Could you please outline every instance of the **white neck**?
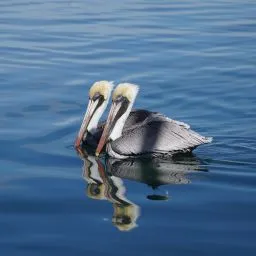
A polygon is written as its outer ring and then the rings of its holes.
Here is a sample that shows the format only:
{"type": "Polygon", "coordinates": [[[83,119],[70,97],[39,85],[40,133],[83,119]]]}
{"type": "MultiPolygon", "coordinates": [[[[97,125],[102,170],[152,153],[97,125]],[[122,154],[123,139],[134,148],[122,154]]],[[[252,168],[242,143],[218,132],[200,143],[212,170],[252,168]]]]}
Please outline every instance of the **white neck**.
{"type": "Polygon", "coordinates": [[[134,99],[132,102],[130,102],[128,107],[126,111],[117,121],[109,137],[111,140],[115,140],[122,136],[122,134],[123,128],[128,117],[131,111],[132,107],[134,103],[134,99]]]}
{"type": "Polygon", "coordinates": [[[105,100],[104,101],[101,106],[97,109],[91,119],[89,124],[87,128],[88,132],[91,132],[89,133],[94,134],[97,130],[98,125],[99,121],[105,110],[107,106],[109,99],[109,98],[105,100]]]}

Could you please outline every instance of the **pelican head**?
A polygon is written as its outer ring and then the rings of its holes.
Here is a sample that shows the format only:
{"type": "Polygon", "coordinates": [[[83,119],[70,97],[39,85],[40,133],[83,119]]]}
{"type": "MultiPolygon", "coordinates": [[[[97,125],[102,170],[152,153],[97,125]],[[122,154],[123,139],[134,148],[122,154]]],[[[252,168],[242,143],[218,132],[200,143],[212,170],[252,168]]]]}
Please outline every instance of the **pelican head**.
{"type": "Polygon", "coordinates": [[[98,81],[93,84],[89,91],[89,101],[85,115],[81,126],[75,142],[75,146],[78,147],[80,146],[82,140],[86,138],[87,132],[93,133],[96,131],[99,120],[106,108],[113,88],[113,84],[112,82],[104,81],[98,81]]]}
{"type": "Polygon", "coordinates": [[[108,140],[114,140],[118,138],[122,135],[122,130],[124,126],[126,120],[131,110],[138,92],[139,88],[137,85],[128,83],[120,83],[116,88],[113,93],[112,98],[112,103],[111,107],[106,123],[105,127],[98,145],[96,151],[96,156],[98,156],[102,150],[102,149],[108,140]]]}

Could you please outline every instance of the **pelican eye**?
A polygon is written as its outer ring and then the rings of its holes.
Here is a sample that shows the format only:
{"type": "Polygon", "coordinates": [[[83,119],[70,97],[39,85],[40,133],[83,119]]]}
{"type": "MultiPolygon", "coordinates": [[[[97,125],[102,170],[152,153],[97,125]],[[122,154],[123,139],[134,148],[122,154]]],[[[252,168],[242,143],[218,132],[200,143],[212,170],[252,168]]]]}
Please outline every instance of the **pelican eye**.
{"type": "Polygon", "coordinates": [[[130,102],[127,97],[126,97],[122,95],[118,95],[113,101],[117,103],[126,102],[124,103],[129,103],[130,102]]]}
{"type": "Polygon", "coordinates": [[[99,100],[104,100],[104,96],[98,92],[96,92],[91,99],[94,101],[99,100]]]}

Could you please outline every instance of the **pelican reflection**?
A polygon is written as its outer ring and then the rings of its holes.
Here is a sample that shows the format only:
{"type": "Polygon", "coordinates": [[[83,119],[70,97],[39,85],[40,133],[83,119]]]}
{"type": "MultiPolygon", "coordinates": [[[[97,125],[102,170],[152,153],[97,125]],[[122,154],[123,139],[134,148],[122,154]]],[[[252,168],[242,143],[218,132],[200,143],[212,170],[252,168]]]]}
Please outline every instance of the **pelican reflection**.
{"type": "Polygon", "coordinates": [[[113,206],[114,210],[112,220],[113,225],[122,231],[127,231],[131,230],[137,226],[137,221],[140,214],[140,207],[128,199],[125,194],[126,190],[122,179],[131,180],[146,184],[152,188],[154,193],[144,196],[151,200],[166,200],[169,198],[169,194],[161,195],[155,193],[156,189],[160,186],[171,184],[187,184],[191,182],[187,174],[192,174],[198,171],[208,171],[202,167],[200,160],[192,155],[183,156],[183,155],[170,159],[162,159],[158,158],[146,159],[120,159],[106,158],[105,163],[91,155],[88,155],[85,150],[78,152],[84,162],[83,171],[83,176],[87,183],[87,187],[86,192],[88,197],[97,200],[108,200],[113,206]]]}
{"type": "Polygon", "coordinates": [[[103,163],[98,159],[91,155],[89,155],[84,151],[80,153],[84,162],[83,171],[83,178],[87,181],[87,186],[86,193],[89,198],[99,200],[108,200],[113,206],[113,212],[112,221],[113,225],[117,227],[121,231],[129,231],[136,227],[137,227],[137,220],[140,214],[140,210],[138,206],[130,200],[126,198],[125,193],[125,188],[122,179],[118,177],[108,174],[103,163]]]}

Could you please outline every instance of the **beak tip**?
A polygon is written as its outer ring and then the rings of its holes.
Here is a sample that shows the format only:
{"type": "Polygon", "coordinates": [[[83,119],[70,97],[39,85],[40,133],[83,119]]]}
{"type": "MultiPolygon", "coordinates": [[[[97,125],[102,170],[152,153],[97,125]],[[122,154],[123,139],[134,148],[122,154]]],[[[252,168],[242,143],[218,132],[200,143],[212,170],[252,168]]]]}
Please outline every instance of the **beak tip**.
{"type": "Polygon", "coordinates": [[[79,148],[80,147],[80,143],[75,142],[74,145],[75,148],[79,148]]]}
{"type": "Polygon", "coordinates": [[[75,148],[79,148],[81,144],[82,140],[80,137],[77,137],[74,144],[75,148]]]}
{"type": "Polygon", "coordinates": [[[98,157],[99,156],[99,152],[96,151],[95,156],[98,157]]]}

